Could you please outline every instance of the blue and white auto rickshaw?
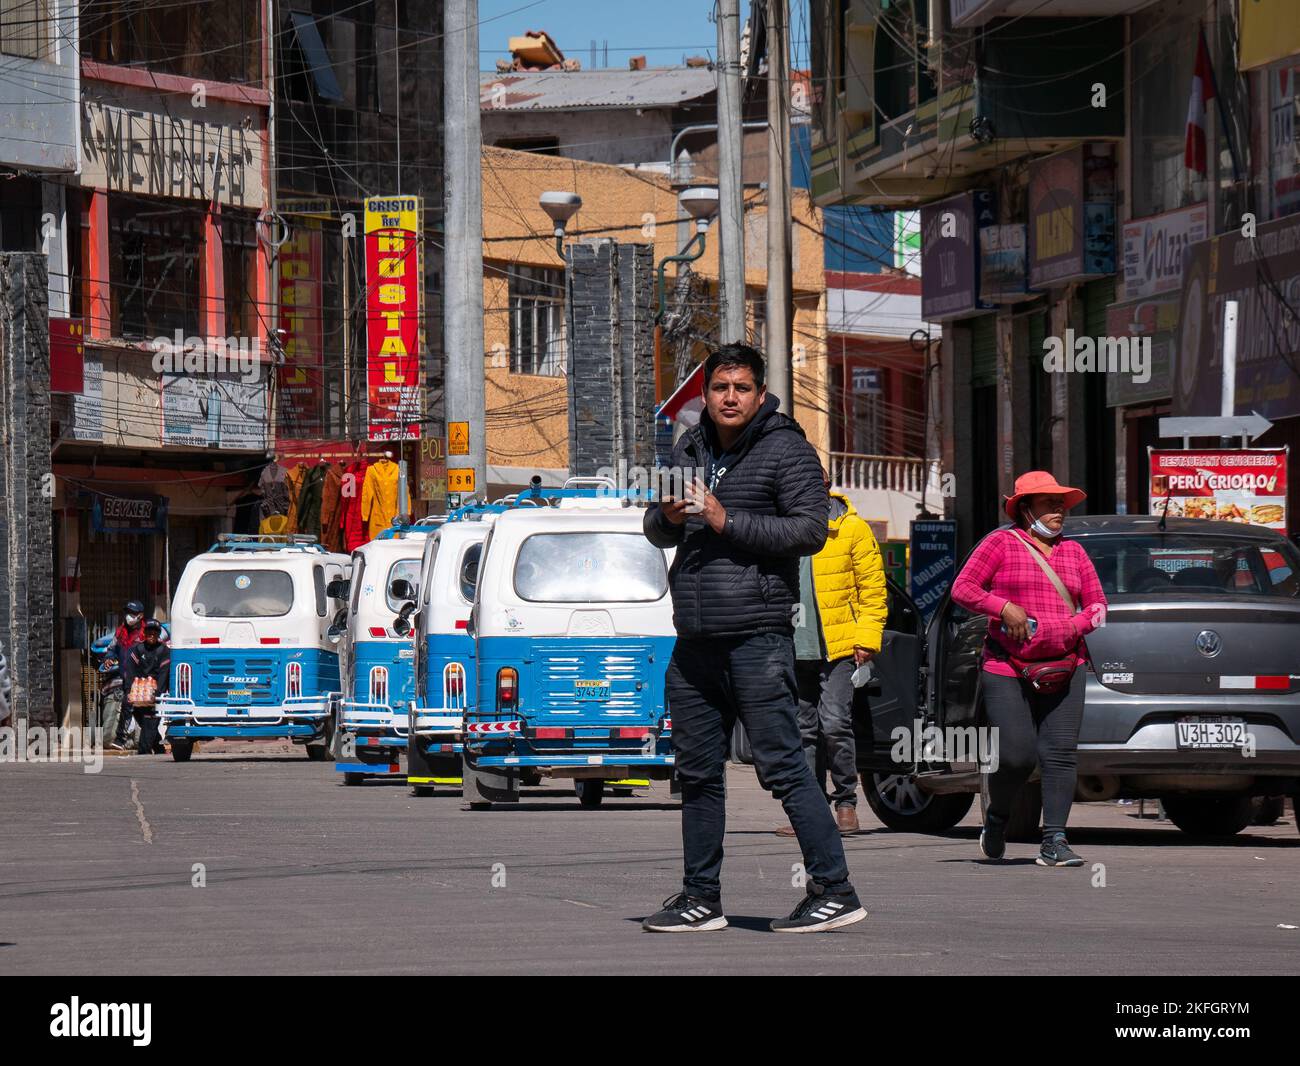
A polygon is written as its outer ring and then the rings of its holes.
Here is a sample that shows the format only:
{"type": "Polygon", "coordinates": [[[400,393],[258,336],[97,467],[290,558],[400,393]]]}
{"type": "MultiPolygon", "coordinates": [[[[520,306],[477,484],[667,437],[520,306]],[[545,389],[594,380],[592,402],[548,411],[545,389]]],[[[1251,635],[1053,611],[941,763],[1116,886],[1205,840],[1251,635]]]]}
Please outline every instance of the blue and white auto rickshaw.
{"type": "Polygon", "coordinates": [[[223,534],[213,547],[187,562],[172,603],[170,692],[158,700],[159,711],[175,761],[189,761],[196,740],[208,738],[286,738],[305,745],[310,759],[323,761],[330,757],[331,708],[340,695],[338,642],[342,631],[333,625],[342,611],[350,563],[346,555],[328,552],[310,536],[254,536],[223,534]]]}
{"type": "Polygon", "coordinates": [[[406,751],[410,704],[415,692],[415,651],[408,634],[400,634],[393,626],[405,601],[394,596],[394,592],[419,586],[422,554],[428,537],[438,526],[428,519],[413,525],[395,525],[352,553],[347,626],[348,637],[342,648],[341,665],[343,698],[339,701],[335,738],[335,767],[347,785],[359,785],[366,776],[400,776],[400,755],[406,751]]]}
{"type": "Polygon", "coordinates": [[[643,509],[617,497],[564,499],[554,510],[511,510],[496,518],[483,555],[471,625],[477,653],[477,698],[466,710],[463,792],[472,809],[518,800],[521,778],[527,773],[573,779],[582,806],[598,806],[609,783],[637,777],[669,779],[672,774],[671,724],[664,698],[664,676],[675,639],[667,576],[669,556],[646,540],[642,532],[643,509]]]}
{"type": "Polygon", "coordinates": [[[414,629],[413,647],[417,660],[416,698],[411,702],[407,752],[407,781],[416,796],[430,796],[438,786],[460,788],[464,712],[475,691],[476,672],[473,641],[467,630],[484,542],[493,521],[506,508],[490,505],[460,509],[426,539],[418,592],[418,615],[414,629]]]}

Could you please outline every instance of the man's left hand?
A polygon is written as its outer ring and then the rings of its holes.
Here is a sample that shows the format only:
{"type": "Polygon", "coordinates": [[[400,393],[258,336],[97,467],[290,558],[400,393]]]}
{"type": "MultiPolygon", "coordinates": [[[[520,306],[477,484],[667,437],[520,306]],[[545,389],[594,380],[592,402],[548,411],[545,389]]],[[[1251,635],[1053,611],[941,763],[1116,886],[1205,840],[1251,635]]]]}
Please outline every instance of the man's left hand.
{"type": "Polygon", "coordinates": [[[877,651],[859,646],[855,646],[854,651],[855,664],[859,666],[866,662],[870,661],[875,655],[877,651]]]}
{"type": "Polygon", "coordinates": [[[689,501],[693,504],[697,514],[705,521],[714,532],[720,533],[725,525],[727,514],[725,509],[718,500],[707,488],[704,483],[697,478],[691,486],[687,488],[686,494],[689,501]]]}

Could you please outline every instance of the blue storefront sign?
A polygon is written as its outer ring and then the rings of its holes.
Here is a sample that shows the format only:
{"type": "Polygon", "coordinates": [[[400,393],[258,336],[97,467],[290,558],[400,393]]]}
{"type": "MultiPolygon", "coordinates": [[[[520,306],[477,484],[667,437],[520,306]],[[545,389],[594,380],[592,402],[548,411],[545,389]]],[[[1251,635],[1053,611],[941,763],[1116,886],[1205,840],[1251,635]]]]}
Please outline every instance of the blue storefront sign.
{"type": "Polygon", "coordinates": [[[954,579],[956,566],[957,525],[955,520],[917,520],[910,524],[910,558],[911,568],[910,595],[927,624],[954,579]]]}
{"type": "Polygon", "coordinates": [[[168,501],[166,497],[155,495],[133,496],[120,496],[96,493],[93,497],[92,508],[92,528],[97,533],[108,533],[146,535],[162,534],[166,532],[168,501]]]}

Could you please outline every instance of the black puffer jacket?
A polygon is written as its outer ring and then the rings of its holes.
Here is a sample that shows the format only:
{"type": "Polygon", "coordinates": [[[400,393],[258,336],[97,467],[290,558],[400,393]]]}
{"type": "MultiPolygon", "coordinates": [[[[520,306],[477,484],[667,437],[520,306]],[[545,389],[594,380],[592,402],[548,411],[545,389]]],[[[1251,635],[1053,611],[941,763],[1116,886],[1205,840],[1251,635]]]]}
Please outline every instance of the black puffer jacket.
{"type": "MultiPolygon", "coordinates": [[[[644,533],[656,546],[678,549],[669,575],[677,634],[683,638],[740,636],[769,632],[793,633],[793,609],[799,601],[798,558],[821,550],[826,538],[828,498],[818,457],[797,422],[777,412],[777,399],[769,396],[726,460],[713,491],[731,519],[723,534],[715,533],[699,516],[690,514],[681,526],[666,521],[657,505],[646,511],[644,533]]],[[[704,480],[718,438],[706,411],[698,425],[682,436],[673,450],[673,467],[697,469],[704,480]]]]}

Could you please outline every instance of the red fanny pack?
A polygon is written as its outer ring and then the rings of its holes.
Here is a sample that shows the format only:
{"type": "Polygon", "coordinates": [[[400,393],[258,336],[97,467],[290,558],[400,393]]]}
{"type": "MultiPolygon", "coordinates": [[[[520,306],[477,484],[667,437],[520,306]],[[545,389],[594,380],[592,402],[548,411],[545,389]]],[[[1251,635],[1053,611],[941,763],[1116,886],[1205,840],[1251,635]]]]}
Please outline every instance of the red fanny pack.
{"type": "MultiPolygon", "coordinates": [[[[1073,653],[1068,656],[1037,660],[1028,660],[1018,657],[1007,651],[1006,655],[1017,676],[1032,686],[1038,694],[1052,694],[1061,691],[1069,686],[1079,661],[1073,653]]],[[[1042,569],[1070,611],[1071,617],[1077,612],[1077,607],[1058,575],[1038,550],[1013,533],[1013,537],[1020,543],[1042,569]]]]}
{"type": "Polygon", "coordinates": [[[1051,694],[1061,691],[1069,686],[1078,663],[1074,656],[1063,658],[1043,660],[1023,660],[1008,653],[1008,661],[1015,671],[1017,676],[1031,685],[1035,691],[1041,694],[1051,694]]]}

